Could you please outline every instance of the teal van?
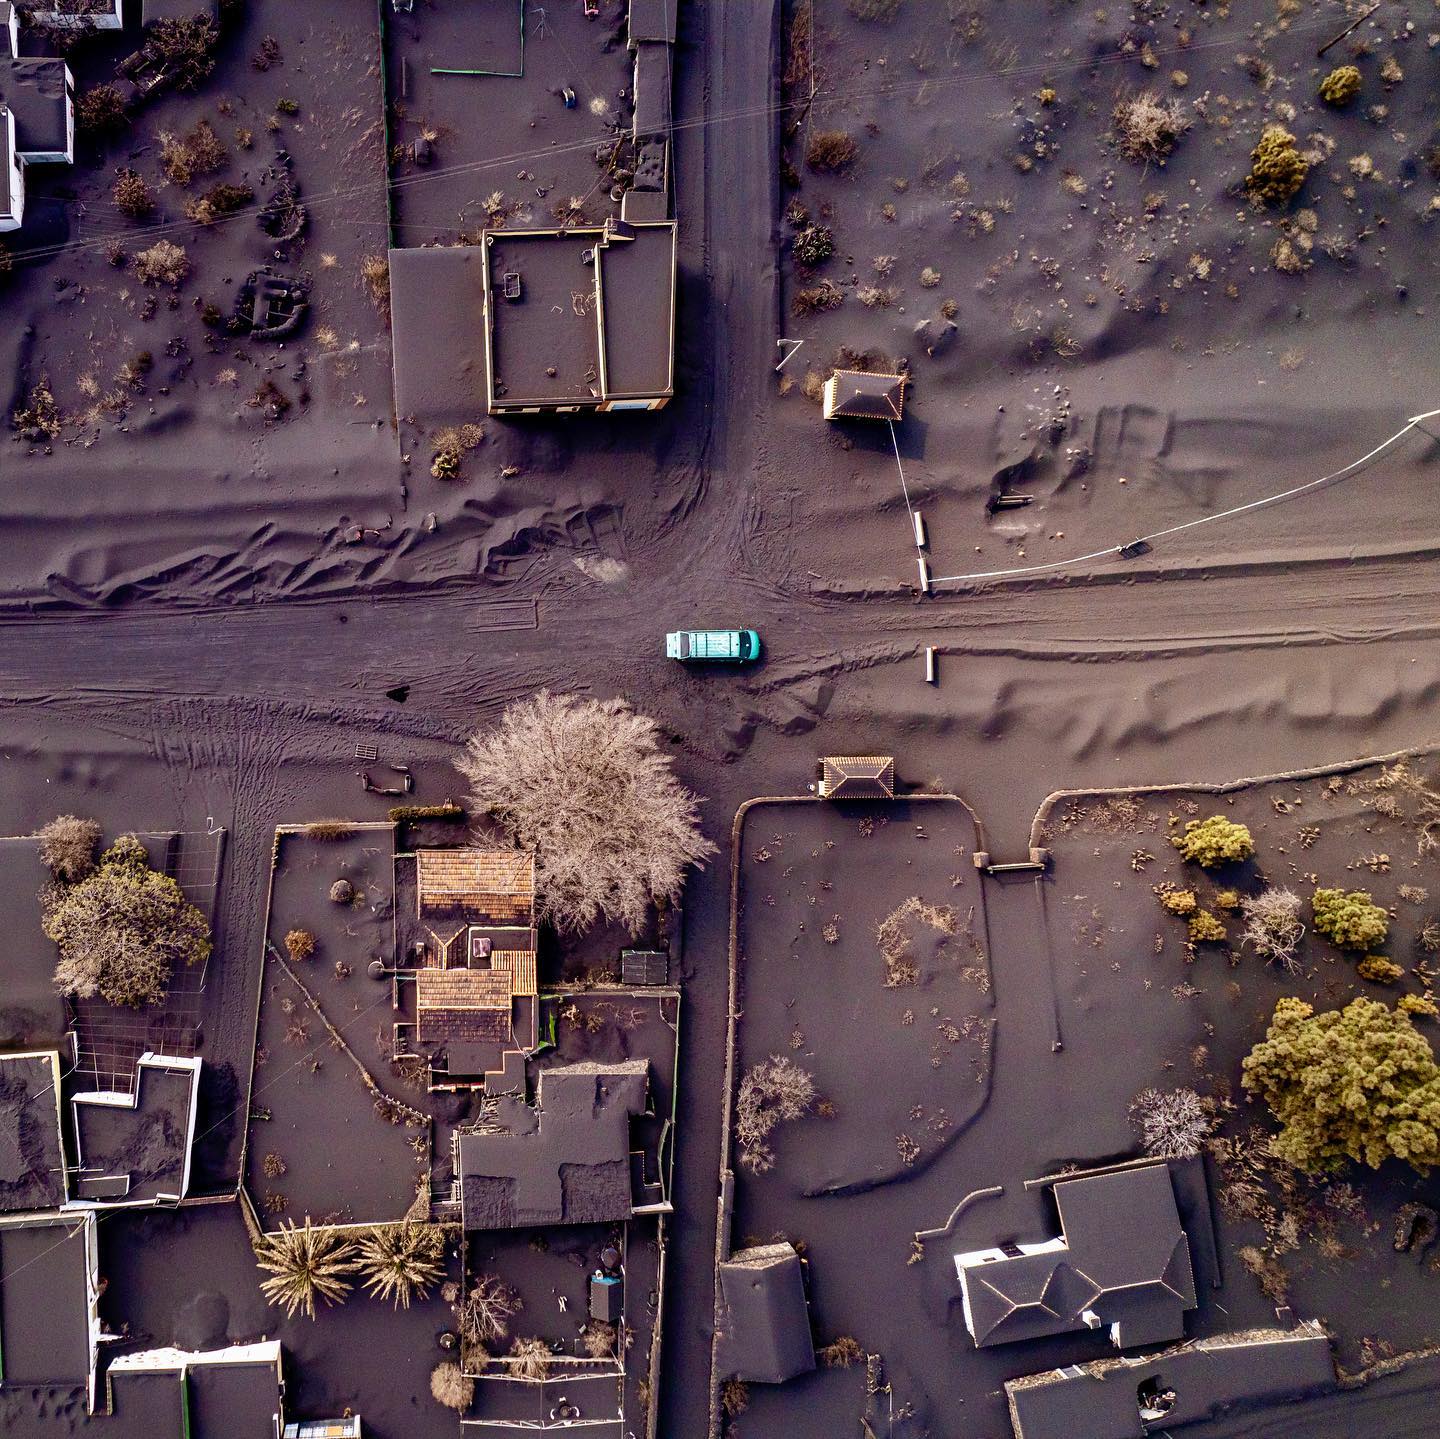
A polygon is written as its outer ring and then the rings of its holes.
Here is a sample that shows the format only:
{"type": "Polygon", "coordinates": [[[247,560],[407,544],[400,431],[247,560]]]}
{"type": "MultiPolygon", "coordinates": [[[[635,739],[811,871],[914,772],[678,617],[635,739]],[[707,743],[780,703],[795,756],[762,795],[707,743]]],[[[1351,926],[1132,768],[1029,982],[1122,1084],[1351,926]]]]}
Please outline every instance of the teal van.
{"type": "Polygon", "coordinates": [[[739,630],[685,630],[668,633],[666,637],[666,654],[668,658],[684,661],[740,663],[754,661],[761,656],[761,642],[755,630],[739,630]]]}

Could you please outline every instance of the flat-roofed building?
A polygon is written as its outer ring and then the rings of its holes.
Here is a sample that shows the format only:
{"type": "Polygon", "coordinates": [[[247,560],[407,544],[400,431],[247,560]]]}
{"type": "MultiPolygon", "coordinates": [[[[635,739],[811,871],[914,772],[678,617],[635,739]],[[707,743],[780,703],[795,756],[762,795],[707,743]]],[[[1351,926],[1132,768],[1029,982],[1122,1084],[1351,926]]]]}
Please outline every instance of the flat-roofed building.
{"type": "Polygon", "coordinates": [[[31,58],[20,56],[18,14],[10,0],[0,0],[0,232],[18,229],[24,220],[26,168],[38,164],[72,164],[74,159],[74,80],[65,61],[55,57],[31,58]]]}

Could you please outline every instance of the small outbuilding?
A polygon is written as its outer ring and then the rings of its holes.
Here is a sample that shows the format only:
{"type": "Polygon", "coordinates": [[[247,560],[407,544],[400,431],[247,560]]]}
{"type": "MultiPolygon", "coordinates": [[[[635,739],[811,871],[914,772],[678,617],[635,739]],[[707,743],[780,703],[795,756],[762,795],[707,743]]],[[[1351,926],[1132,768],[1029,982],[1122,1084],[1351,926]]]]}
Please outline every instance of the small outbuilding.
{"type": "Polygon", "coordinates": [[[801,1259],[789,1242],[779,1242],[737,1251],[719,1265],[719,1372],[744,1382],[779,1383],[815,1369],[815,1357],[801,1259]]]}
{"type": "Polygon", "coordinates": [[[902,375],[836,370],[825,383],[823,393],[823,417],[828,420],[848,418],[898,422],[902,420],[907,377],[902,375]]]}
{"type": "Polygon", "coordinates": [[[816,789],[819,797],[834,800],[867,799],[894,799],[894,761],[892,756],[826,756],[820,762],[820,773],[816,789]]]}
{"type": "Polygon", "coordinates": [[[627,948],[621,950],[621,980],[623,985],[639,987],[663,986],[668,983],[668,955],[665,951],[627,948]]]}

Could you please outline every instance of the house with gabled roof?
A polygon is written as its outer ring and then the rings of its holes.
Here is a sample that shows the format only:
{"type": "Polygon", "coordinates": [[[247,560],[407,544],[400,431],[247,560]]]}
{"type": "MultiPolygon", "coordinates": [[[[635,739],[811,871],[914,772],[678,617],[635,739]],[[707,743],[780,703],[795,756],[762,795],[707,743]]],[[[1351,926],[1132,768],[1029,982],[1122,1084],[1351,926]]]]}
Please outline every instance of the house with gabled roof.
{"type": "Polygon", "coordinates": [[[902,420],[907,377],[899,374],[884,374],[844,370],[836,370],[825,383],[823,391],[823,417],[828,420],[850,418],[898,422],[902,420]]]}
{"type": "Polygon", "coordinates": [[[889,756],[827,756],[822,758],[816,791],[819,797],[837,800],[860,799],[894,799],[894,759],[889,756]]]}
{"type": "Polygon", "coordinates": [[[1117,1349],[1177,1341],[1184,1337],[1184,1316],[1197,1302],[1188,1239],[1179,1217],[1173,1183],[1167,1165],[1158,1163],[1125,1170],[1102,1172],[1056,1183],[1052,1189],[1062,1233],[1045,1241],[963,1253],[955,1256],[966,1325],[978,1348],[1067,1333],[1105,1329],[1117,1349]]]}
{"type": "Polygon", "coordinates": [[[514,1061],[535,1048],[538,1041],[538,985],[536,965],[535,860],[533,852],[492,848],[468,847],[416,851],[417,925],[422,936],[420,962],[408,975],[414,984],[414,1022],[402,1037],[409,1053],[421,1054],[429,1061],[432,1087],[478,1087],[489,1076],[515,1069],[514,1061]]]}

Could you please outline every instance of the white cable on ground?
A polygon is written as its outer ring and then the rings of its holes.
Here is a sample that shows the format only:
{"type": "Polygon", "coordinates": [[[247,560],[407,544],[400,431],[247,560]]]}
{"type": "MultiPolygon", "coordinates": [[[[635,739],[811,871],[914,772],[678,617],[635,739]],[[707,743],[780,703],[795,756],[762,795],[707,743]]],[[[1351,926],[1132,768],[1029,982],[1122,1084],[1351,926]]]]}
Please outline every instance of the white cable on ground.
{"type": "Polygon", "coordinates": [[[1362,468],[1426,420],[1440,416],[1439,408],[1413,417],[1399,430],[1360,458],[1332,473],[1301,485],[1227,510],[1204,516],[1137,537],[1120,545],[1111,546],[1082,555],[1011,569],[932,577],[932,584],[957,583],[1024,576],[1065,568],[1101,558],[1118,556],[1125,547],[1138,543],[1148,543],[1206,524],[1287,500],[1342,479],[1362,468]]]}

